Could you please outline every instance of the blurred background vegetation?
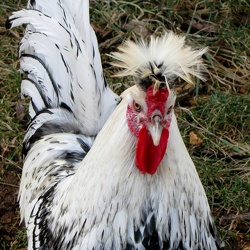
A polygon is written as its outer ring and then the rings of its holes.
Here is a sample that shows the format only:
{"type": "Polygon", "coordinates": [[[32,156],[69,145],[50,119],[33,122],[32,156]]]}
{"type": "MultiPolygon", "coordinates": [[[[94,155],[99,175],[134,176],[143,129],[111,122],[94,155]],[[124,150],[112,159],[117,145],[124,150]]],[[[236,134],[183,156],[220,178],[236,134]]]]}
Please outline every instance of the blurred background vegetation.
{"type": "MultiPolygon", "coordinates": [[[[208,51],[203,58],[207,67],[206,82],[198,82],[193,86],[180,81],[177,88],[178,98],[175,110],[178,117],[179,126],[185,142],[197,168],[207,194],[218,229],[229,250],[250,249],[250,93],[250,3],[246,0],[189,0],[115,1],[96,0],[91,2],[91,22],[97,34],[105,73],[111,87],[119,94],[130,85],[132,79],[118,79],[112,77],[116,69],[110,65],[110,59],[107,55],[126,39],[138,40],[140,38],[146,38],[153,34],[160,35],[169,30],[186,37],[187,43],[196,48],[209,47],[208,51]]],[[[0,249],[25,249],[26,245],[25,229],[19,217],[17,197],[22,165],[21,149],[24,132],[29,119],[26,112],[27,104],[20,99],[20,76],[18,72],[19,64],[17,55],[18,45],[23,33],[22,28],[5,31],[5,21],[12,11],[17,10],[26,6],[26,0],[3,0],[0,4],[0,140],[0,249]]]]}

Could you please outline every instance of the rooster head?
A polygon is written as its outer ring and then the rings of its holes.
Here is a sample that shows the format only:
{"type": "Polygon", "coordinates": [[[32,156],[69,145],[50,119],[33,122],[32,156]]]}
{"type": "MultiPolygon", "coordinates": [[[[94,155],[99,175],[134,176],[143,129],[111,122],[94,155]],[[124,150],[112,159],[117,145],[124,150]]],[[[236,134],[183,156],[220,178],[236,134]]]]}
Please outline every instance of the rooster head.
{"type": "Polygon", "coordinates": [[[157,90],[154,84],[153,84],[148,86],[146,90],[143,91],[135,85],[134,91],[127,95],[128,101],[126,116],[127,122],[129,129],[134,136],[138,138],[136,149],[136,165],[142,173],[154,174],[156,171],[166,151],[172,114],[175,101],[175,93],[169,89],[164,85],[157,90]]]}
{"type": "Polygon", "coordinates": [[[117,60],[113,65],[124,69],[116,75],[121,76],[131,75],[135,77],[135,85],[132,90],[127,94],[128,102],[126,117],[128,126],[131,133],[137,138],[136,155],[136,167],[143,173],[154,174],[157,170],[166,152],[168,142],[170,126],[176,97],[173,88],[176,78],[179,77],[188,82],[192,83],[194,76],[203,79],[201,72],[204,67],[200,58],[206,51],[206,49],[194,50],[184,44],[184,37],[177,36],[172,33],[168,33],[160,38],[151,37],[151,39],[147,44],[144,40],[137,43],[128,41],[118,48],[120,52],[114,52],[111,56],[117,60]]]}

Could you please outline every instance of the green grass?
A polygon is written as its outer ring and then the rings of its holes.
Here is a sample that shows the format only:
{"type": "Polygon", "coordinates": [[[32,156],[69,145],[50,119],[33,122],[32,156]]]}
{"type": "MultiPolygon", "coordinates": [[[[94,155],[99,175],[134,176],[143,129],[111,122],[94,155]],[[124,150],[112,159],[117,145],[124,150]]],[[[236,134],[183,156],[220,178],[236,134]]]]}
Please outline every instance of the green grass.
{"type": "Polygon", "coordinates": [[[0,217],[0,249],[7,250],[11,249],[13,250],[20,249],[26,245],[26,239],[24,226],[20,224],[20,220],[17,203],[17,195],[19,182],[21,174],[22,158],[21,150],[24,132],[24,128],[27,123],[26,117],[22,119],[22,114],[17,111],[21,108],[16,109],[20,103],[20,82],[21,78],[18,72],[19,65],[17,56],[18,44],[21,34],[20,29],[6,32],[4,26],[6,18],[10,15],[10,13],[20,6],[20,1],[6,1],[0,4],[0,75],[1,73],[0,82],[0,167],[0,204],[1,210],[0,217]],[[21,239],[20,235],[24,235],[24,239],[21,239]]]}
{"type": "Polygon", "coordinates": [[[17,47],[16,38],[11,40],[0,37],[0,42],[4,45],[0,47],[0,55],[1,53],[0,62],[1,75],[0,86],[1,90],[0,95],[0,104],[1,106],[0,117],[1,131],[0,129],[1,146],[3,153],[1,153],[1,157],[4,157],[7,161],[15,159],[19,163],[21,159],[20,153],[20,149],[16,149],[16,145],[22,145],[23,127],[20,123],[19,117],[16,114],[16,110],[17,104],[20,99],[20,82],[21,78],[19,73],[17,71],[18,67],[17,58],[17,47]],[[7,40],[8,44],[4,44],[7,40]]]}
{"type": "Polygon", "coordinates": [[[250,220],[242,220],[240,215],[249,215],[250,197],[250,164],[250,99],[250,95],[238,95],[222,92],[214,91],[209,96],[198,98],[196,104],[188,108],[177,107],[179,125],[182,135],[196,166],[207,194],[212,209],[219,225],[219,229],[227,245],[228,249],[237,249],[237,244],[230,248],[229,244],[235,242],[240,233],[244,230],[244,236],[247,242],[250,238],[249,230],[250,226],[250,220]],[[190,132],[194,132],[203,142],[198,145],[190,145],[190,132]],[[232,227],[232,223],[235,223],[233,230],[228,230],[232,227]],[[236,216],[235,220],[229,218],[231,216],[236,216]]]}
{"type": "Polygon", "coordinates": [[[180,128],[185,131],[186,135],[192,129],[198,130],[204,139],[205,146],[207,149],[217,147],[217,153],[229,158],[235,156],[249,155],[250,149],[248,144],[250,141],[250,95],[238,95],[222,92],[211,92],[210,96],[206,96],[198,99],[195,106],[183,111],[183,115],[179,118],[183,120],[183,123],[180,128]]]}
{"type": "MultiPolygon", "coordinates": [[[[209,85],[226,90],[241,91],[249,91],[250,81],[249,69],[250,67],[250,61],[248,56],[250,52],[249,27],[249,18],[247,10],[250,6],[246,1],[197,1],[137,1],[95,1],[92,3],[91,14],[93,23],[99,32],[100,49],[105,52],[114,51],[118,45],[128,37],[136,41],[140,37],[147,37],[153,34],[161,34],[167,30],[172,30],[178,34],[187,36],[187,42],[198,48],[202,47],[209,46],[209,50],[205,55],[204,60],[209,70],[209,85]]],[[[104,62],[109,61],[109,59],[104,58],[104,62]]],[[[110,73],[111,75],[113,70],[111,67],[110,73]]]]}
{"type": "MultiPolygon", "coordinates": [[[[91,20],[97,34],[105,72],[110,84],[116,92],[120,93],[131,84],[131,79],[123,79],[111,78],[115,70],[110,64],[110,58],[106,55],[114,50],[127,38],[137,40],[141,37],[146,38],[153,34],[159,35],[168,30],[172,30],[178,34],[186,36],[187,43],[195,47],[200,48],[208,46],[210,50],[203,56],[208,69],[206,82],[197,82],[196,87],[184,84],[178,88],[178,101],[176,109],[180,129],[191,156],[194,161],[207,194],[218,229],[226,244],[226,249],[238,250],[250,245],[250,221],[249,217],[250,197],[250,98],[249,92],[250,86],[250,34],[249,9],[250,5],[248,1],[236,0],[213,1],[203,0],[185,1],[181,0],[159,1],[141,1],[137,0],[129,1],[98,1],[91,1],[91,20]],[[190,132],[194,132],[203,142],[196,144],[190,144],[190,132]]],[[[24,113],[20,104],[20,78],[18,68],[17,51],[22,32],[21,28],[5,32],[4,25],[5,19],[13,11],[25,5],[26,1],[5,0],[0,5],[0,89],[0,183],[0,187],[9,188],[18,184],[21,172],[20,168],[22,164],[21,153],[21,144],[28,118],[24,113]]],[[[19,223],[19,216],[11,227],[9,240],[0,236],[0,249],[17,249],[24,248],[26,243],[25,230],[19,223]]],[[[13,187],[13,207],[18,217],[18,210],[16,202],[17,188],[13,187]]],[[[0,221],[0,233],[4,225],[0,221]]]]}
{"type": "Polygon", "coordinates": [[[4,24],[6,19],[10,12],[15,10],[18,1],[14,2],[14,0],[12,3],[0,4],[0,14],[1,18],[0,21],[1,26],[0,45],[0,70],[1,74],[0,83],[0,109],[0,117],[1,131],[0,129],[1,147],[6,151],[4,152],[11,153],[9,157],[13,157],[12,156],[13,149],[16,148],[17,143],[21,145],[23,130],[16,115],[16,108],[18,100],[20,100],[20,82],[21,78],[18,72],[18,59],[17,55],[19,34],[17,31],[5,32],[4,24]],[[9,150],[9,147],[13,148],[9,150]]]}

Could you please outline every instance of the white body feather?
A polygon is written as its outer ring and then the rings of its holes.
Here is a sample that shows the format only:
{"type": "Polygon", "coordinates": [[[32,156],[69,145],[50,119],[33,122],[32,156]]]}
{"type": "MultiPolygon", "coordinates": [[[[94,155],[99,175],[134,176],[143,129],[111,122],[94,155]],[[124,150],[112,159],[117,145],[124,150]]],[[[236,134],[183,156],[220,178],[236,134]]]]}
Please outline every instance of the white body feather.
{"type": "MultiPolygon", "coordinates": [[[[154,214],[157,231],[161,234],[162,242],[169,239],[170,249],[177,249],[181,239],[186,249],[216,249],[216,244],[210,232],[209,224],[213,224],[206,196],[193,163],[186,149],[178,129],[177,122],[174,116],[170,129],[169,145],[166,154],[155,175],[142,175],[135,165],[135,156],[136,138],[130,133],[126,124],[125,113],[128,99],[124,98],[97,137],[91,149],[82,162],[77,164],[75,175],[71,175],[56,185],[53,198],[50,204],[46,204],[51,214],[47,217],[50,230],[56,234],[60,235],[60,230],[65,230],[63,250],[70,242],[74,242],[74,249],[125,249],[128,242],[135,243],[134,232],[137,228],[143,232],[145,226],[141,225],[144,215],[149,220],[154,214]]],[[[32,164],[27,160],[24,166],[24,173],[31,173],[42,165],[46,166],[50,165],[51,160],[47,158],[47,162],[42,164],[37,155],[38,149],[42,143],[44,151],[50,152],[50,137],[61,142],[65,139],[69,142],[66,135],[56,134],[58,135],[49,135],[37,143],[29,153],[27,159],[37,158],[32,164]]],[[[34,215],[40,204],[39,200],[41,193],[37,195],[33,201],[27,200],[27,192],[24,187],[21,194],[22,207],[28,211],[25,219],[30,235],[34,229],[39,233],[39,228],[31,222],[30,213],[35,203],[34,215]]],[[[145,249],[142,245],[138,244],[138,249],[145,249]]],[[[51,159],[56,158],[52,150],[51,159]]],[[[30,183],[29,179],[25,179],[26,184],[30,183]]]]}

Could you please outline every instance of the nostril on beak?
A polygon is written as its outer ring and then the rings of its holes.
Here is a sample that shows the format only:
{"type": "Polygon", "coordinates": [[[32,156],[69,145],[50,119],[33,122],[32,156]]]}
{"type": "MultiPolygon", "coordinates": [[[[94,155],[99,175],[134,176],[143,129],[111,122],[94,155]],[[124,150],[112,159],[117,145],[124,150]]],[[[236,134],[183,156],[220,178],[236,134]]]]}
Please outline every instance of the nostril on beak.
{"type": "Polygon", "coordinates": [[[156,114],[152,116],[151,121],[151,122],[156,124],[157,122],[159,124],[162,120],[162,116],[160,114],[156,114]]]}
{"type": "Polygon", "coordinates": [[[161,114],[158,114],[158,113],[151,116],[151,125],[149,125],[148,129],[149,129],[153,142],[155,146],[158,146],[160,142],[162,131],[163,128],[161,124],[163,119],[161,115],[161,114]]]}

